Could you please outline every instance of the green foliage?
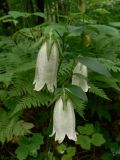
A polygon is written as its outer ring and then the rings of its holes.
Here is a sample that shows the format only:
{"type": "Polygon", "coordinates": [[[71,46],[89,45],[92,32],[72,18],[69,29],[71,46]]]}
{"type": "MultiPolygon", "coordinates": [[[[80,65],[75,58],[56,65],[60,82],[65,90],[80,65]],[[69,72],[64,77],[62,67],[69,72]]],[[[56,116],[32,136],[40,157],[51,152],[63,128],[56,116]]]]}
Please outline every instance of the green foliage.
{"type": "MultiPolygon", "coordinates": [[[[4,7],[0,9],[0,33],[5,36],[0,36],[0,141],[2,145],[0,148],[0,159],[7,160],[16,160],[16,158],[20,160],[64,160],[81,159],[86,160],[90,159],[112,160],[112,159],[119,160],[120,158],[120,145],[119,122],[120,82],[120,25],[119,21],[120,17],[119,11],[120,9],[120,5],[119,1],[98,0],[78,1],[73,1],[69,0],[65,1],[48,0],[44,1],[44,9],[45,13],[38,12],[38,7],[36,2],[26,0],[22,2],[14,0],[10,0],[8,3],[9,9],[8,13],[4,12],[4,7]],[[39,92],[34,91],[34,87],[32,84],[34,79],[35,65],[38,51],[44,38],[49,37],[50,32],[53,32],[53,37],[60,39],[59,48],[61,52],[59,62],[59,68],[57,76],[57,87],[56,92],[52,94],[48,92],[46,86],[39,92]],[[77,139],[75,143],[65,138],[65,143],[59,144],[49,137],[52,127],[52,122],[51,113],[53,113],[53,107],[56,100],[61,94],[65,98],[69,97],[73,104],[74,109],[79,114],[76,114],[76,122],[78,134],[77,139]],[[74,66],[78,61],[88,67],[88,77],[81,76],[80,78],[88,81],[90,87],[88,92],[84,93],[80,87],[71,84],[74,66]],[[39,18],[43,18],[45,23],[39,24],[39,18]],[[4,153],[8,155],[8,157],[2,156],[4,153]],[[85,119],[88,123],[83,123],[85,119]]],[[[1,0],[0,5],[3,5],[1,0]]]]}
{"type": "Polygon", "coordinates": [[[10,117],[10,113],[8,113],[2,109],[0,109],[1,116],[0,117],[0,131],[1,129],[0,136],[0,142],[3,143],[11,141],[14,141],[15,137],[16,137],[20,138],[19,137],[24,135],[27,134],[31,133],[30,129],[33,128],[34,125],[31,123],[26,122],[22,120],[20,120],[19,121],[18,116],[14,116],[13,118],[10,117]]]}
{"type": "Polygon", "coordinates": [[[81,148],[88,150],[90,150],[92,143],[94,146],[98,146],[96,147],[100,146],[105,143],[105,140],[102,134],[100,133],[98,133],[96,132],[94,127],[93,124],[85,124],[85,126],[78,126],[78,130],[80,134],[79,136],[78,134],[78,139],[76,143],[77,144],[81,146],[81,148]]]}
{"type": "Polygon", "coordinates": [[[58,153],[60,153],[60,154],[64,154],[64,155],[62,156],[62,160],[68,160],[69,159],[69,160],[72,160],[72,157],[75,155],[76,152],[76,148],[75,147],[66,147],[66,145],[62,144],[57,147],[57,151],[58,151],[58,153]],[[65,154],[64,153],[65,153],[65,154]]]}
{"type": "Polygon", "coordinates": [[[105,99],[110,100],[109,98],[104,91],[104,90],[97,87],[91,84],[90,87],[89,92],[94,93],[96,95],[100,96],[100,97],[105,99]]]}
{"type": "Polygon", "coordinates": [[[22,136],[19,142],[19,146],[16,150],[17,158],[20,160],[25,160],[28,156],[29,155],[34,156],[32,157],[37,157],[37,150],[40,149],[40,145],[44,144],[43,140],[43,136],[42,135],[38,133],[34,133],[34,134],[33,136],[28,138],[29,137],[24,136],[23,138],[22,136]]]}

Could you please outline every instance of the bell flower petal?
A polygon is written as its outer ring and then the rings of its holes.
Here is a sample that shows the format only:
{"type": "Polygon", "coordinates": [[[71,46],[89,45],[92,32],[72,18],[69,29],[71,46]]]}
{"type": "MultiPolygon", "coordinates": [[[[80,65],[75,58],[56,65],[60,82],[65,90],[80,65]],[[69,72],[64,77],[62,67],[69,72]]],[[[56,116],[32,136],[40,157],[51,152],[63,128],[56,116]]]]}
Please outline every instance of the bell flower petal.
{"type": "MultiPolygon", "coordinates": [[[[73,85],[77,85],[77,86],[81,87],[84,92],[87,92],[90,87],[88,86],[87,81],[86,79],[78,77],[77,75],[73,75],[72,79],[72,83],[73,85]]],[[[80,74],[86,77],[87,77],[88,74],[87,67],[79,62],[78,62],[73,71],[73,74],[78,73],[76,74],[80,74]]]]}
{"type": "Polygon", "coordinates": [[[55,104],[53,115],[53,131],[51,135],[49,136],[53,136],[55,133],[55,141],[57,141],[61,144],[67,134],[67,136],[68,138],[74,141],[78,140],[77,139],[76,133],[75,130],[75,115],[74,110],[72,104],[72,103],[68,98],[67,103],[67,104],[64,108],[63,106],[63,102],[61,97],[60,97],[55,104]]]}
{"type": "Polygon", "coordinates": [[[48,60],[47,53],[47,45],[48,45],[46,41],[42,44],[42,45],[39,51],[37,59],[36,66],[35,76],[33,84],[35,84],[35,86],[34,90],[39,91],[43,88],[45,84],[46,84],[49,91],[52,92],[54,91],[54,89],[57,85],[57,73],[58,67],[59,53],[57,43],[54,42],[52,46],[50,56],[48,60]]]}

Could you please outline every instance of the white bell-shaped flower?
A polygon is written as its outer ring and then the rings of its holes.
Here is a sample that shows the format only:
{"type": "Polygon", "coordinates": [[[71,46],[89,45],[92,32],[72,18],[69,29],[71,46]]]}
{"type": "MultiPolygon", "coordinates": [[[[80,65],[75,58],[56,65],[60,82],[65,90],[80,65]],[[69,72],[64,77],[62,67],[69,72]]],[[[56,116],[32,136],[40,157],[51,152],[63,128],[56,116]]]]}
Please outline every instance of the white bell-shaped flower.
{"type": "Polygon", "coordinates": [[[73,71],[72,83],[73,85],[77,85],[77,86],[81,87],[84,92],[87,92],[90,87],[88,86],[87,81],[85,78],[81,77],[80,77],[77,75],[74,74],[80,74],[87,78],[88,70],[87,72],[87,67],[79,62],[78,62],[73,71]]]}
{"type": "Polygon", "coordinates": [[[59,51],[58,46],[56,42],[54,42],[52,46],[50,56],[48,60],[47,53],[47,49],[48,45],[46,41],[42,44],[42,45],[39,51],[37,59],[36,67],[35,78],[33,84],[35,84],[35,86],[34,90],[39,91],[43,88],[45,84],[46,84],[49,91],[52,92],[54,91],[54,87],[55,89],[57,85],[57,73],[58,67],[59,55],[59,51]]]}
{"type": "Polygon", "coordinates": [[[66,106],[63,105],[63,101],[61,97],[57,100],[57,101],[54,108],[53,117],[53,131],[51,135],[49,136],[53,136],[55,133],[55,141],[58,141],[60,144],[64,139],[67,134],[67,137],[71,140],[76,141],[77,139],[75,128],[75,115],[72,103],[69,98],[67,101],[66,106]]]}

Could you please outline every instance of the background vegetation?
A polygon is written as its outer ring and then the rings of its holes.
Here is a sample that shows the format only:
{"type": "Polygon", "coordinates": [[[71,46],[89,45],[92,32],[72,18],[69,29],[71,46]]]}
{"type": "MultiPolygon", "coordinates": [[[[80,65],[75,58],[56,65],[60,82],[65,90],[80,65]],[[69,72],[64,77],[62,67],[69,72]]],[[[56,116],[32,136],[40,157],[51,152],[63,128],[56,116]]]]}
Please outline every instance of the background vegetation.
{"type": "Polygon", "coordinates": [[[60,0],[23,0],[1,0],[0,3],[0,160],[71,160],[120,160],[120,30],[120,0],[60,0]],[[76,97],[76,91],[72,91],[72,96],[76,113],[77,125],[76,129],[79,134],[77,142],[70,141],[66,138],[62,144],[55,143],[53,138],[48,138],[52,130],[52,112],[55,100],[54,99],[56,95],[50,93],[45,89],[41,92],[37,92],[33,91],[33,83],[37,53],[40,47],[40,38],[44,35],[48,35],[51,29],[55,30],[62,42],[62,52],[60,66],[58,74],[58,87],[61,88],[63,84],[68,85],[70,84],[75,61],[79,55],[80,56],[79,61],[88,66],[89,73],[88,76],[88,82],[91,88],[87,94],[88,100],[87,102],[76,97]]]}

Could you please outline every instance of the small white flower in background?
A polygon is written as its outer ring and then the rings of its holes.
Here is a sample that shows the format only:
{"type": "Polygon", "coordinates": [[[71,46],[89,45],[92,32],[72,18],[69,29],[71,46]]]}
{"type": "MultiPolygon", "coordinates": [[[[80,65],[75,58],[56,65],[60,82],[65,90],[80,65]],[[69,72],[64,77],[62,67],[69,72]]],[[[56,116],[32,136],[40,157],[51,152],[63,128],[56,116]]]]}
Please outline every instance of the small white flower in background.
{"type": "MultiPolygon", "coordinates": [[[[72,83],[73,85],[77,85],[77,86],[81,87],[84,92],[87,92],[90,87],[88,86],[87,81],[87,80],[83,78],[76,75],[73,75],[72,79],[72,83]]],[[[73,71],[73,74],[77,73],[75,74],[80,74],[87,78],[88,70],[87,72],[87,67],[79,62],[78,62],[73,71]]]]}
{"type": "Polygon", "coordinates": [[[42,45],[39,51],[36,64],[35,78],[33,84],[35,84],[35,86],[34,90],[39,91],[43,88],[46,83],[48,89],[50,92],[54,92],[55,87],[56,89],[57,83],[57,72],[58,68],[59,54],[58,46],[56,42],[53,43],[50,53],[50,56],[48,60],[47,53],[47,49],[48,45],[46,41],[42,44],[42,45]]]}
{"type": "Polygon", "coordinates": [[[61,144],[65,137],[66,134],[67,136],[70,140],[77,141],[77,138],[75,128],[75,115],[72,103],[69,98],[68,101],[67,99],[66,106],[63,105],[63,101],[61,97],[60,97],[55,104],[53,115],[53,131],[51,135],[50,136],[50,137],[54,135],[55,133],[55,141],[57,141],[61,144]]]}

